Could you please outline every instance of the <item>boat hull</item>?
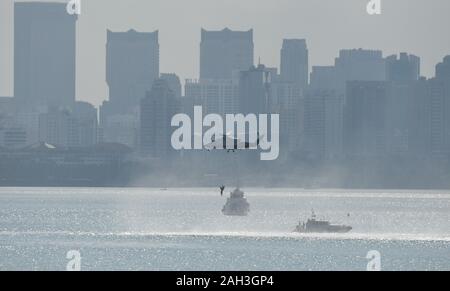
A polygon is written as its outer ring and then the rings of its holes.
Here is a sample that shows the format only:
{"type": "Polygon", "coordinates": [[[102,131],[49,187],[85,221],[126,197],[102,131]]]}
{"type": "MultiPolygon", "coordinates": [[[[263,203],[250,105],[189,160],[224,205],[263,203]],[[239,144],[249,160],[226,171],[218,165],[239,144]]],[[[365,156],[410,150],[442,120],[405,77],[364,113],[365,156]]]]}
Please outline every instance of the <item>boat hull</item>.
{"type": "Polygon", "coordinates": [[[348,226],[330,226],[328,227],[323,229],[317,228],[308,229],[297,227],[294,231],[294,232],[299,233],[347,233],[351,231],[352,229],[352,227],[348,226]]]}
{"type": "Polygon", "coordinates": [[[250,211],[250,206],[246,199],[242,198],[229,198],[222,210],[222,213],[226,216],[247,216],[250,211]]]}

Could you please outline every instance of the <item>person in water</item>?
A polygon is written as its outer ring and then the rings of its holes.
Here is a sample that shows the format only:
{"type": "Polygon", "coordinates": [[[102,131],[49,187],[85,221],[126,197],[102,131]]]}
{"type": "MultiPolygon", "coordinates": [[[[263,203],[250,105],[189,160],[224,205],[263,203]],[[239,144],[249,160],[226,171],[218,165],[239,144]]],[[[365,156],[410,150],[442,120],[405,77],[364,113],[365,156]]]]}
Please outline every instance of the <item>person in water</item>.
{"type": "Polygon", "coordinates": [[[225,188],[225,187],[223,184],[220,188],[221,194],[221,196],[223,196],[225,188]]]}

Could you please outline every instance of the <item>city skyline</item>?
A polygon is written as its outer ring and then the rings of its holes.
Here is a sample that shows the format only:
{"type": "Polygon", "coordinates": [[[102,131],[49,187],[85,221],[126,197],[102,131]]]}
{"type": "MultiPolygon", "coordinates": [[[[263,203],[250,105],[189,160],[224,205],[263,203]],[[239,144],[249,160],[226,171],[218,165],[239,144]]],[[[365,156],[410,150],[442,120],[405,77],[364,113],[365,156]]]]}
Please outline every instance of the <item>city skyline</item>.
{"type": "MultiPolygon", "coordinates": [[[[421,3],[424,1],[399,1],[384,3],[383,15],[373,17],[366,14],[363,1],[343,1],[338,4],[333,1],[322,1],[322,5],[305,1],[288,1],[274,8],[274,4],[265,2],[255,6],[256,2],[252,0],[233,4],[223,2],[215,3],[220,10],[205,1],[196,0],[190,4],[171,0],[171,6],[176,5],[183,9],[174,10],[174,20],[170,21],[160,18],[146,1],[135,0],[125,9],[121,1],[108,1],[108,12],[101,11],[104,0],[83,1],[83,11],[78,20],[77,27],[77,100],[91,102],[97,106],[108,97],[107,86],[104,76],[106,34],[107,28],[116,31],[127,31],[133,28],[140,32],[160,30],[161,58],[161,72],[178,74],[184,86],[184,80],[198,78],[200,67],[199,49],[201,28],[209,30],[221,30],[226,27],[235,30],[245,30],[254,29],[255,64],[261,56],[261,61],[269,67],[280,67],[279,51],[284,38],[292,38],[307,39],[310,55],[310,66],[331,65],[340,48],[352,48],[381,49],[386,56],[404,51],[422,57],[422,74],[427,77],[433,77],[434,67],[450,50],[450,40],[435,34],[428,34],[430,30],[439,31],[450,25],[445,17],[444,9],[435,10],[432,5],[450,6],[449,2],[439,1],[431,3],[421,3]],[[318,22],[317,15],[327,18],[332,25],[325,27],[318,22]],[[281,22],[265,21],[265,19],[276,19],[278,14],[286,15],[281,22]],[[433,22],[415,21],[424,17],[430,17],[433,11],[433,22]],[[351,25],[353,19],[360,23],[358,29],[351,25]],[[255,7],[260,13],[254,16],[250,7],[255,7]],[[178,21],[188,21],[188,25],[174,25],[178,21]],[[191,12],[187,16],[180,15],[178,10],[191,12]],[[196,14],[194,10],[202,6],[202,14],[196,14]],[[341,23],[343,18],[349,19],[346,23],[341,23]],[[119,9],[123,15],[117,18],[119,9]],[[305,10],[310,11],[310,15],[306,15],[305,10]],[[178,27],[179,33],[174,33],[178,27]],[[322,6],[330,7],[325,10],[322,6]]],[[[12,96],[12,76],[5,76],[4,68],[0,75],[0,95],[12,96]]],[[[5,50],[3,45],[0,51],[1,58],[11,74],[11,59],[5,56],[5,51],[11,56],[10,48],[5,50]]],[[[160,2],[152,4],[161,11],[169,9],[167,4],[160,2]]],[[[6,35],[11,40],[11,31],[6,23],[2,30],[2,36],[6,35]]],[[[2,1],[2,9],[9,1],[2,1]]],[[[2,21],[12,20],[6,16],[2,21]]],[[[3,16],[8,10],[3,10],[3,16]]]]}
{"type": "Polygon", "coordinates": [[[15,48],[14,63],[14,97],[21,106],[46,106],[63,107],[71,106],[75,100],[76,84],[76,17],[59,12],[65,8],[65,4],[41,3],[34,4],[17,2],[15,6],[15,35],[14,44],[15,48]]]}
{"type": "MultiPolygon", "coordinates": [[[[163,168],[179,165],[200,164],[213,169],[227,160],[226,156],[175,148],[172,137],[171,118],[179,113],[195,119],[195,108],[202,108],[203,113],[218,116],[242,116],[233,121],[238,131],[235,138],[259,143],[258,134],[248,120],[254,120],[254,114],[277,116],[279,121],[262,140],[261,144],[274,138],[278,154],[272,165],[266,164],[268,174],[278,176],[275,166],[309,172],[308,162],[317,167],[327,165],[340,167],[348,176],[329,183],[335,185],[372,185],[376,183],[411,183],[402,179],[402,167],[393,167],[400,173],[386,177],[379,161],[389,168],[395,159],[405,161],[407,169],[412,170],[425,161],[436,167],[437,178],[427,173],[424,183],[428,181],[434,186],[444,183],[440,171],[445,171],[450,155],[450,50],[440,57],[430,78],[422,77],[422,57],[408,50],[387,54],[375,49],[339,49],[331,65],[319,66],[309,60],[314,53],[307,38],[286,38],[278,48],[279,65],[273,66],[255,57],[254,30],[232,30],[227,27],[216,30],[201,29],[201,42],[198,48],[201,72],[195,79],[186,80],[184,97],[179,72],[163,72],[160,67],[161,53],[160,30],[106,30],[104,79],[109,87],[108,98],[97,108],[90,103],[75,98],[76,69],[79,47],[76,41],[78,17],[66,12],[64,3],[19,2],[15,4],[15,98],[0,98],[0,150],[6,154],[11,151],[17,153],[11,159],[11,164],[25,158],[36,149],[43,152],[50,165],[62,163],[70,169],[71,154],[78,155],[77,165],[90,171],[96,169],[84,152],[111,151],[112,159],[99,161],[104,166],[125,160],[133,170],[143,167],[157,167],[159,162],[163,168]],[[353,170],[355,163],[363,168],[366,161],[372,161],[378,175],[353,170]]],[[[256,152],[247,152],[241,158],[251,164],[255,162],[256,152]]],[[[122,163],[118,165],[116,173],[132,179],[139,175],[127,175],[122,163]]],[[[204,168],[192,173],[201,175],[209,172],[204,168]]],[[[38,159],[37,166],[47,165],[38,159]]]]}
{"type": "Polygon", "coordinates": [[[0,270],[136,271],[179,271],[169,280],[157,276],[167,287],[282,287],[301,282],[299,277],[287,280],[269,272],[239,275],[239,271],[266,270],[341,271],[450,270],[450,69],[450,0],[0,0],[0,270]],[[192,276],[178,272],[204,270],[220,271],[192,276]],[[225,270],[237,271],[236,275],[220,275],[225,270]]]}

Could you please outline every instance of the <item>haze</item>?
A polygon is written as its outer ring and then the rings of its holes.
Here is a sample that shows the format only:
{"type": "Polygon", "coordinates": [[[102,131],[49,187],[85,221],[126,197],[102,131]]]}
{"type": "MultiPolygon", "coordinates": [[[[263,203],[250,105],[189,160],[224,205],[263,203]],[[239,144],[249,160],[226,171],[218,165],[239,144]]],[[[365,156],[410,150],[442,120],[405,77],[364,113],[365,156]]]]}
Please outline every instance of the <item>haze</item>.
{"type": "MultiPolygon", "coordinates": [[[[133,28],[139,31],[160,31],[161,61],[161,72],[173,72],[178,74],[182,80],[189,78],[199,78],[199,48],[201,27],[212,30],[226,27],[237,30],[254,29],[255,55],[255,62],[261,57],[261,62],[269,66],[279,66],[279,54],[283,38],[307,38],[311,65],[331,65],[341,48],[370,48],[383,50],[385,56],[403,51],[420,56],[422,60],[422,75],[429,77],[434,76],[434,66],[450,53],[450,38],[448,34],[450,1],[446,0],[383,0],[383,14],[379,16],[368,16],[365,7],[369,0],[166,0],[82,0],[82,14],[78,19],[77,60],[77,99],[98,105],[109,96],[105,80],[105,56],[106,30],[123,31],[133,28]]],[[[7,39],[11,41],[0,43],[0,96],[12,96],[13,55],[12,48],[13,33],[12,26],[12,0],[0,0],[0,39],[7,39]]]]}

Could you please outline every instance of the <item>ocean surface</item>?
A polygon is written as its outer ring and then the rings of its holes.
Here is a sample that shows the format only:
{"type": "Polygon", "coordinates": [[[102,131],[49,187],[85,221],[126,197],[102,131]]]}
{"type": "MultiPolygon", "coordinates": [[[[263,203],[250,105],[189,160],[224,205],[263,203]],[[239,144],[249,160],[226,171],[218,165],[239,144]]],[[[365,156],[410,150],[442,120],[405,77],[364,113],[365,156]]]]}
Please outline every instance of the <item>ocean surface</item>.
{"type": "Polygon", "coordinates": [[[252,208],[249,217],[225,217],[220,213],[227,197],[221,197],[218,189],[66,188],[0,188],[0,270],[66,270],[68,252],[74,250],[81,253],[81,270],[247,270],[366,270],[369,261],[366,257],[369,251],[377,251],[381,254],[381,270],[450,270],[450,192],[398,191],[363,191],[276,189],[243,189],[252,208]],[[291,233],[300,220],[307,220],[312,208],[321,217],[335,223],[353,225],[352,233],[344,234],[303,235],[291,233]]]}

